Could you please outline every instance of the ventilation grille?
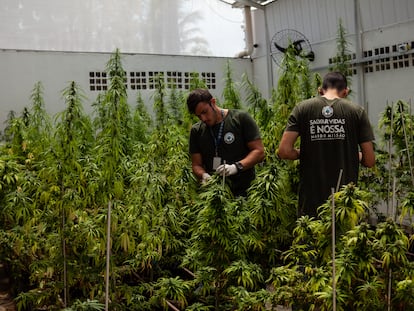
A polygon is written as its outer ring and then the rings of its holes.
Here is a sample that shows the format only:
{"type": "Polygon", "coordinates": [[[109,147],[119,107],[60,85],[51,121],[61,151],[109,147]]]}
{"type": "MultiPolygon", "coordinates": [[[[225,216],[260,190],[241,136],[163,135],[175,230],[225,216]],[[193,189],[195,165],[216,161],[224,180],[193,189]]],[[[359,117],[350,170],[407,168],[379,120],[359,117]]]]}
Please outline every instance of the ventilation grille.
{"type": "Polygon", "coordinates": [[[89,80],[90,90],[93,91],[106,91],[107,89],[107,76],[106,72],[89,72],[89,80]]]}
{"type": "MultiPolygon", "coordinates": [[[[356,64],[351,61],[355,61],[356,57],[356,55],[354,52],[353,54],[349,54],[345,55],[345,61],[351,62],[349,68],[348,73],[347,71],[347,76],[356,75],[357,73],[357,68],[356,64]]],[[[329,58],[329,65],[331,66],[336,63],[340,61],[341,60],[337,58],[339,57],[332,57],[334,58],[329,58]]]]}
{"type": "MultiPolygon", "coordinates": [[[[125,81],[126,83],[126,87],[132,90],[151,90],[157,88],[157,83],[161,82],[169,89],[174,89],[189,90],[191,86],[191,80],[195,78],[201,79],[205,84],[208,89],[216,89],[216,73],[212,72],[203,72],[199,73],[195,72],[166,71],[131,71],[125,74],[128,75],[125,81]]],[[[105,91],[108,89],[109,79],[106,72],[89,72],[89,87],[91,91],[105,91]]]]}
{"type": "MultiPolygon", "coordinates": [[[[397,44],[375,48],[371,50],[367,50],[363,52],[363,58],[371,58],[373,59],[362,62],[364,73],[370,73],[391,70],[395,70],[410,67],[414,67],[414,41],[410,43],[397,44]],[[413,52],[407,54],[407,51],[413,51],[413,52]]],[[[357,75],[356,55],[355,53],[346,55],[348,61],[352,61],[348,75],[357,75]]],[[[332,65],[338,60],[334,57],[329,59],[329,64],[332,65]]]]}

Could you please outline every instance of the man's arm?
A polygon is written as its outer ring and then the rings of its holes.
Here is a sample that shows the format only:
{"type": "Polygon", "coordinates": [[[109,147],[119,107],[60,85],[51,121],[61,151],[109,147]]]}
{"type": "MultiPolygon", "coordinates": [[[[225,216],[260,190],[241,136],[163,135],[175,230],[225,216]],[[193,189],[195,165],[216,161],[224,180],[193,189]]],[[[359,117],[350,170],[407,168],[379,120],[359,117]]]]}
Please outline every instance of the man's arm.
{"type": "Polygon", "coordinates": [[[285,131],[283,134],[280,144],[279,143],[278,154],[277,154],[281,159],[285,159],[294,160],[299,159],[300,155],[300,150],[294,148],[294,145],[299,135],[299,133],[295,131],[285,131]]]}
{"type": "Polygon", "coordinates": [[[250,151],[245,158],[239,161],[243,166],[245,170],[253,167],[256,164],[263,161],[265,156],[264,147],[261,139],[257,139],[247,143],[247,146],[250,151]]]}
{"type": "Polygon", "coordinates": [[[366,142],[364,142],[360,144],[361,152],[361,164],[369,168],[374,166],[375,164],[375,155],[373,145],[374,144],[370,141],[366,142]]]}
{"type": "Polygon", "coordinates": [[[196,177],[201,180],[204,173],[206,173],[202,163],[202,157],[201,153],[193,153],[192,155],[191,153],[192,166],[192,170],[196,177]]]}

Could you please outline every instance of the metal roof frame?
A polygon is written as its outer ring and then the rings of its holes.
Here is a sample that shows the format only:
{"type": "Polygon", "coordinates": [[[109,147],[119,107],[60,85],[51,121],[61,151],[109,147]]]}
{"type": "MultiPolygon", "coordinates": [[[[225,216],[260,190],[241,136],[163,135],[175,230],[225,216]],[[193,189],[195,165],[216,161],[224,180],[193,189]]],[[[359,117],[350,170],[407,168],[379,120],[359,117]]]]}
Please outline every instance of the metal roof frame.
{"type": "Polygon", "coordinates": [[[259,9],[264,9],[265,6],[273,2],[278,1],[276,0],[218,0],[220,1],[230,5],[235,8],[243,8],[244,6],[248,6],[253,7],[259,9]]]}

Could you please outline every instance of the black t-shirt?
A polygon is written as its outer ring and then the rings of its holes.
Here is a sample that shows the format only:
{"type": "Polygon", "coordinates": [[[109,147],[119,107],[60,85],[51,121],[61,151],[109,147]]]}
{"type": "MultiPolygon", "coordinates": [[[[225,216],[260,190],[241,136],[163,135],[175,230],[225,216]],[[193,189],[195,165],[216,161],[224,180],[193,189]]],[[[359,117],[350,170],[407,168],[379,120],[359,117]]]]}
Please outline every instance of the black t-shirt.
{"type": "Polygon", "coordinates": [[[286,130],[298,132],[301,138],[300,149],[300,174],[299,197],[299,215],[317,216],[317,208],[326,201],[331,193],[332,188],[336,189],[341,169],[343,170],[340,185],[357,182],[359,166],[359,144],[374,140],[373,132],[366,113],[362,107],[345,99],[339,99],[329,100],[323,97],[317,97],[299,103],[293,110],[289,118],[286,130]]]}
{"type": "MultiPolygon", "coordinates": [[[[248,148],[247,143],[261,138],[258,126],[250,115],[246,112],[238,110],[229,110],[224,119],[222,138],[218,143],[217,152],[222,161],[221,163],[232,164],[243,159],[250,151],[248,148]]],[[[214,173],[213,166],[213,159],[215,156],[215,145],[214,140],[217,139],[220,126],[220,124],[210,127],[200,121],[192,126],[190,137],[189,149],[191,154],[198,153],[202,154],[203,165],[206,171],[210,173],[214,173]]],[[[231,186],[233,193],[237,194],[239,191],[244,192],[250,185],[255,176],[253,167],[235,175],[228,177],[232,182],[231,186]]]]}

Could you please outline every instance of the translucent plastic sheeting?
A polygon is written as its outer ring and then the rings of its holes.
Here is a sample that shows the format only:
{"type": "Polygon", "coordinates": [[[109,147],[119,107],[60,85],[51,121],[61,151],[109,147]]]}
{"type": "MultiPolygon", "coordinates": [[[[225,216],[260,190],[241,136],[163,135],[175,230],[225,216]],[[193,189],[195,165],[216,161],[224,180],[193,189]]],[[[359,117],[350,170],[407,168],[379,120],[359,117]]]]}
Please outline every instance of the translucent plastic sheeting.
{"type": "Polygon", "coordinates": [[[49,50],[95,52],[112,52],[116,48],[126,53],[151,53],[155,54],[233,56],[245,48],[242,10],[218,0],[69,0],[1,0],[0,5],[0,48],[9,49],[49,50]]]}

